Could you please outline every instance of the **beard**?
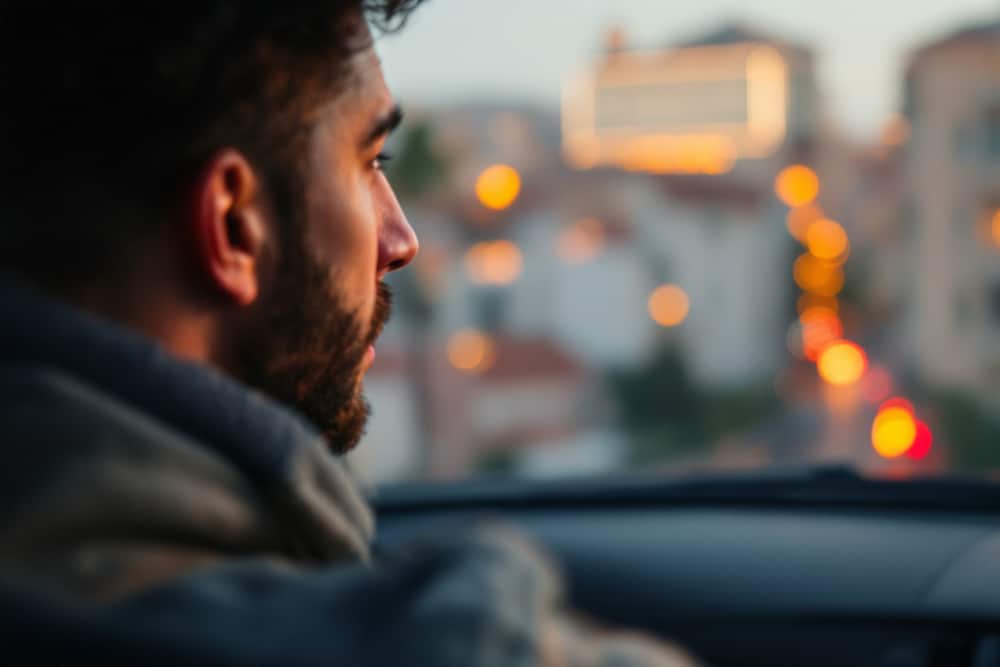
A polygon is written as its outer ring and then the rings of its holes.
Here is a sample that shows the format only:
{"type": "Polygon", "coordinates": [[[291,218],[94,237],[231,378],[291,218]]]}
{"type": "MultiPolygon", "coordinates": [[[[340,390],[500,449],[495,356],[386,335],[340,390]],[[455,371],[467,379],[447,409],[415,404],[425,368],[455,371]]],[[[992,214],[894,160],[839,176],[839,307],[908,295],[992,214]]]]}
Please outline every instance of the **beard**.
{"type": "Polygon", "coordinates": [[[383,282],[378,285],[373,313],[369,321],[344,307],[328,268],[320,264],[304,247],[297,252],[283,255],[268,291],[230,339],[233,344],[234,374],[245,383],[299,412],[319,428],[333,454],[345,454],[360,443],[371,409],[362,393],[363,364],[369,347],[382,331],[391,311],[391,292],[383,282]]]}

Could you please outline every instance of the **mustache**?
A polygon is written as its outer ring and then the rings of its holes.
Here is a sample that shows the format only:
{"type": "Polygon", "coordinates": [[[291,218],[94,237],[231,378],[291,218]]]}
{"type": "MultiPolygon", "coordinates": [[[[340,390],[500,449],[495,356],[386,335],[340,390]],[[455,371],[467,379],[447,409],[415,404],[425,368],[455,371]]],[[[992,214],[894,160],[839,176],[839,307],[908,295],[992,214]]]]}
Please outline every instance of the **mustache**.
{"type": "Polygon", "coordinates": [[[385,326],[391,315],[393,300],[393,294],[391,288],[383,282],[379,282],[377,288],[372,320],[370,324],[368,337],[366,341],[366,345],[374,344],[376,340],[381,334],[385,326]]]}

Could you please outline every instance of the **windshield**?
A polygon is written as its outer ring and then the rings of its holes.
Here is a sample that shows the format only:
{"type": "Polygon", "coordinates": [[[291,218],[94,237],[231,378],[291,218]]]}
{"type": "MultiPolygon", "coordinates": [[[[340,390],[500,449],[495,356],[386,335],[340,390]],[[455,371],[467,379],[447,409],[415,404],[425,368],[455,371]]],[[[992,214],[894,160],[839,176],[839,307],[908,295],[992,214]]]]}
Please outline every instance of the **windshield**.
{"type": "Polygon", "coordinates": [[[790,0],[674,2],[596,0],[569,3],[433,1],[397,36],[383,37],[378,44],[390,85],[406,109],[406,121],[390,147],[389,176],[422,243],[411,268],[394,275],[395,315],[381,340],[365,387],[373,412],[365,445],[352,455],[364,476],[381,481],[495,476],[542,477],[764,468],[815,463],[846,463],[868,474],[902,477],[988,473],[1000,465],[1000,13],[994,0],[804,3],[790,0]]]}

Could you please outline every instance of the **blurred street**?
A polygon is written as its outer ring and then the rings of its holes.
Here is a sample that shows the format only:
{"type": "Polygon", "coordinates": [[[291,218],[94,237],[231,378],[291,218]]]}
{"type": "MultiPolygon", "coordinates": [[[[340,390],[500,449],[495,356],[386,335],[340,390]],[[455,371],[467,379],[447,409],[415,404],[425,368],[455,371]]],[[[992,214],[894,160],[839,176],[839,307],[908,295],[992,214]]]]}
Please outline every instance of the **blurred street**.
{"type": "Polygon", "coordinates": [[[1000,422],[994,417],[1000,397],[1000,19],[945,30],[906,53],[899,108],[882,120],[875,140],[858,141],[833,117],[818,69],[819,54],[806,40],[731,21],[688,40],[654,48],[630,43],[627,24],[609,24],[591,62],[582,62],[564,80],[559,109],[495,97],[407,107],[407,123],[396,139],[388,174],[422,242],[413,269],[393,277],[396,308],[365,386],[375,414],[355,463],[371,479],[455,478],[481,474],[547,477],[635,470],[681,470],[845,462],[871,473],[901,477],[950,471],[984,472],[1000,464],[1000,422]]]}

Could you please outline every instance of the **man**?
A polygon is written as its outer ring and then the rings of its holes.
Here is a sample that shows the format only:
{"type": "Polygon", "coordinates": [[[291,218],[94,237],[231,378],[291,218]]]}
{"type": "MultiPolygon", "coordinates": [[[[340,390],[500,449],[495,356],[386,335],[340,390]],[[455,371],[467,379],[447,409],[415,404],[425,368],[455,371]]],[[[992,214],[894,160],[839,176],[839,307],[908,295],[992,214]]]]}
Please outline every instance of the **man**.
{"type": "Polygon", "coordinates": [[[390,563],[370,563],[371,514],[335,455],[357,446],[368,412],[360,390],[391,301],[382,278],[412,261],[419,245],[381,169],[384,142],[402,116],[383,80],[366,18],[383,27],[398,26],[420,0],[205,1],[198,3],[81,4],[52,10],[30,1],[1,3],[2,198],[0,419],[6,442],[0,501],[0,575],[9,587],[0,614],[36,657],[119,657],[125,662],[304,664],[671,664],[684,658],[639,640],[591,641],[555,613],[559,588],[545,560],[512,535],[490,530],[390,563]]]}

